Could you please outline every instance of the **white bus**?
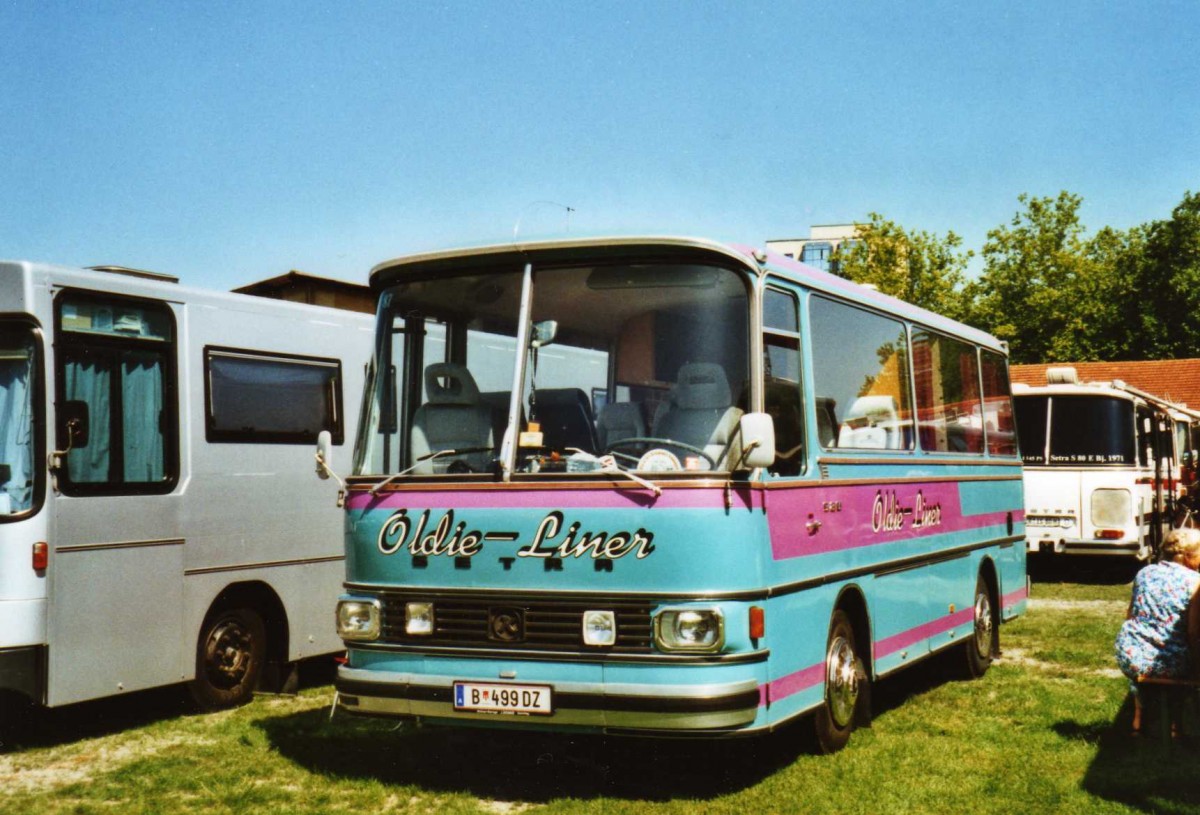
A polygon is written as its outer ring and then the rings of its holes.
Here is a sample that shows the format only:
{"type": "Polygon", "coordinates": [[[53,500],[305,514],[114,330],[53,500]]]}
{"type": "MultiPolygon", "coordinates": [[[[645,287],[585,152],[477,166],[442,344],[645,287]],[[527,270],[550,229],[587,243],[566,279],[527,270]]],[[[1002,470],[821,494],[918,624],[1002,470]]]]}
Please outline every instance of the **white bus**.
{"type": "Polygon", "coordinates": [[[51,707],[185,681],[201,708],[235,705],[249,698],[261,677],[287,675],[286,667],[300,659],[342,649],[329,618],[344,577],[336,483],[316,478],[312,447],[323,430],[340,446],[354,431],[365,363],[370,356],[372,319],[366,314],[178,286],[171,277],[112,267],[85,270],[21,262],[0,262],[0,690],[51,707]]]}
{"type": "Polygon", "coordinates": [[[1029,553],[1058,554],[1120,555],[1146,560],[1154,556],[1166,531],[1170,528],[1179,491],[1179,456],[1175,449],[1187,411],[1119,381],[1080,383],[1073,367],[1049,368],[1046,386],[1014,386],[1014,400],[1024,473],[1026,542],[1029,553]]]}

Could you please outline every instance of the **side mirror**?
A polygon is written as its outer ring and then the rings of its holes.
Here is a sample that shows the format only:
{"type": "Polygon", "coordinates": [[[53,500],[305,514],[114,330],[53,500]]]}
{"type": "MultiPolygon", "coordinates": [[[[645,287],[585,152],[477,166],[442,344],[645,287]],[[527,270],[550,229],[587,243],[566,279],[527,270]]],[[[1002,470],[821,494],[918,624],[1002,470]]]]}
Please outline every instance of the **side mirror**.
{"type": "Polygon", "coordinates": [[[554,342],[557,332],[558,325],[556,321],[550,320],[534,323],[532,327],[532,335],[530,341],[530,346],[535,349],[547,346],[554,342]]]}
{"type": "Polygon", "coordinates": [[[318,435],[316,455],[316,473],[321,480],[326,480],[330,477],[332,468],[332,439],[330,431],[326,430],[321,430],[318,435]]]}
{"type": "Polygon", "coordinates": [[[742,415],[739,421],[739,433],[741,441],[741,454],[735,469],[739,470],[769,467],[774,463],[776,456],[774,423],[772,417],[766,413],[747,413],[742,415]]]}
{"type": "Polygon", "coordinates": [[[89,439],[89,411],[88,404],[81,400],[66,400],[58,406],[58,435],[61,443],[66,450],[87,447],[89,439]]]}

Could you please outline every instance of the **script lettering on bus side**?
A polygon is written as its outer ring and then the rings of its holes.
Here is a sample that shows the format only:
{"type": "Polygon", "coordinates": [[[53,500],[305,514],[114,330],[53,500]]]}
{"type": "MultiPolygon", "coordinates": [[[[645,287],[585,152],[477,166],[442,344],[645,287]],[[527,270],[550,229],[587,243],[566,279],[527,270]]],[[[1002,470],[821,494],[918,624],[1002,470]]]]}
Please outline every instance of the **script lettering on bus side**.
{"type": "MultiPolygon", "coordinates": [[[[481,552],[484,541],[515,542],[521,537],[518,532],[470,529],[465,521],[455,522],[454,509],[447,510],[435,521],[431,521],[432,510],[424,510],[413,518],[405,508],[395,512],[381,527],[377,541],[378,552],[385,555],[394,554],[402,549],[415,556],[473,557],[481,552]]],[[[583,558],[616,560],[632,554],[637,559],[642,559],[654,552],[653,533],[640,528],[635,531],[584,531],[580,522],[574,521],[568,524],[562,512],[556,510],[549,513],[540,521],[532,541],[522,546],[515,555],[522,558],[583,558]]]]}
{"type": "Polygon", "coordinates": [[[902,504],[895,491],[889,490],[880,490],[876,492],[872,510],[872,528],[875,533],[900,531],[904,529],[907,521],[911,516],[911,529],[919,529],[942,525],[940,502],[928,502],[922,491],[918,490],[911,507],[902,504]]]}

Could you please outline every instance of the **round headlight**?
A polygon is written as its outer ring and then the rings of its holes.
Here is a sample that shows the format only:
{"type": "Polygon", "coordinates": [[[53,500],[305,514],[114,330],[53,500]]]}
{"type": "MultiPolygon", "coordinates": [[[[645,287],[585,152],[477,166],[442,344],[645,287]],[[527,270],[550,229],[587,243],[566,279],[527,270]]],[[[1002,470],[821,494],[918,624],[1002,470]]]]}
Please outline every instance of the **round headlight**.
{"type": "Polygon", "coordinates": [[[678,614],[674,621],[674,638],[678,644],[683,646],[702,647],[710,646],[716,640],[717,626],[715,618],[710,614],[693,611],[686,611],[678,614]]]}

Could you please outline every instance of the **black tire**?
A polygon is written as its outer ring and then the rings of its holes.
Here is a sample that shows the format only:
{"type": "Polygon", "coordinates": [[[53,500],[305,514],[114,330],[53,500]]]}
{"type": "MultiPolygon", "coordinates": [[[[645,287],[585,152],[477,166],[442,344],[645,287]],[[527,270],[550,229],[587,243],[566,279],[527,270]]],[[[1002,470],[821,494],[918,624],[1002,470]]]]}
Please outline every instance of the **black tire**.
{"type": "Polygon", "coordinates": [[[824,698],[814,717],[814,726],[817,744],[821,752],[827,754],[839,751],[846,746],[857,721],[862,718],[860,708],[869,698],[869,680],[866,676],[858,653],[853,628],[847,615],[840,609],[835,611],[831,619],[825,659],[825,685],[824,698]]]}
{"type": "Polygon", "coordinates": [[[985,674],[999,651],[999,629],[994,596],[988,581],[981,574],[977,579],[973,604],[973,633],[966,643],[964,672],[967,678],[974,679],[981,677],[985,674]]]}
{"type": "Polygon", "coordinates": [[[217,608],[206,619],[199,636],[197,646],[195,679],[189,683],[189,691],[197,706],[203,710],[212,710],[243,705],[251,699],[261,677],[266,653],[266,633],[261,615],[254,608],[217,608]]]}

